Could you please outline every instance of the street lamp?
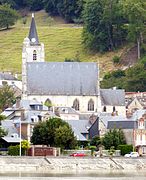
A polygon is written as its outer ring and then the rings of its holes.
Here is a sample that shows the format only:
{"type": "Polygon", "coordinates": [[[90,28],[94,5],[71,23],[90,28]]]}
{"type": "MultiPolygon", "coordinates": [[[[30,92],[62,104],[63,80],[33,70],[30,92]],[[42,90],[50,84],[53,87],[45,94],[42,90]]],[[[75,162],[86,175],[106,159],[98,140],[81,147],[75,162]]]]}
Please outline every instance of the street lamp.
{"type": "Polygon", "coordinates": [[[19,154],[21,157],[21,117],[20,119],[20,129],[19,127],[20,133],[19,131],[20,135],[20,147],[19,154]]]}

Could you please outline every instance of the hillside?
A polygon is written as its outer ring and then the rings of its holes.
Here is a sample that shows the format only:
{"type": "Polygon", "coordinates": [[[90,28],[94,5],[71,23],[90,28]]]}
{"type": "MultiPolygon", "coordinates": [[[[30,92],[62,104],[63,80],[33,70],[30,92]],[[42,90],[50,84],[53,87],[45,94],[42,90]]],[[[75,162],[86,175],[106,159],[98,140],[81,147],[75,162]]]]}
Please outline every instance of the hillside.
{"type": "MultiPolygon", "coordinates": [[[[116,55],[120,55],[123,50],[120,50],[115,52],[111,52],[104,54],[93,54],[89,53],[83,49],[81,32],[82,34],[82,27],[77,25],[71,24],[65,24],[64,21],[57,18],[51,18],[43,11],[35,13],[35,18],[37,26],[40,42],[43,42],[45,46],[45,57],[46,61],[64,61],[65,58],[75,58],[77,55],[81,61],[100,62],[100,71],[102,75],[106,72],[118,68],[113,65],[112,61],[112,57],[116,55]]],[[[1,30],[0,33],[0,71],[10,71],[14,72],[21,73],[21,55],[22,51],[23,39],[28,35],[30,22],[31,18],[31,14],[27,17],[27,21],[24,26],[23,21],[24,20],[20,19],[15,26],[8,30],[1,30]]]]}

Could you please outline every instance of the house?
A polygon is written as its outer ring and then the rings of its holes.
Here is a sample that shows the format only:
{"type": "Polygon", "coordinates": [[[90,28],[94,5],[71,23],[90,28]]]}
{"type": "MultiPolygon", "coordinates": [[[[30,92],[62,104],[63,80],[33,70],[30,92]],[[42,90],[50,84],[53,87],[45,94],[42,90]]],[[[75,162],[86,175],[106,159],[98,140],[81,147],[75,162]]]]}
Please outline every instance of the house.
{"type": "Polygon", "coordinates": [[[45,55],[44,44],[39,42],[39,38],[37,32],[34,15],[32,15],[32,19],[29,34],[23,41],[22,62],[22,99],[27,99],[31,100],[35,99],[40,102],[44,104],[51,104],[52,106],[63,107],[70,107],[81,113],[91,114],[99,112],[104,111],[111,113],[125,114],[125,90],[110,89],[105,90],[100,89],[99,82],[100,81],[99,74],[99,68],[96,63],[92,62],[45,62],[45,55]],[[107,97],[111,96],[112,98],[107,101],[107,97]]]}
{"type": "Polygon", "coordinates": [[[15,76],[11,74],[13,73],[7,72],[0,72],[0,86],[4,85],[5,84],[9,85],[10,86],[14,86],[21,90],[22,90],[22,81],[21,81],[17,79],[17,75],[15,76]]]}
{"type": "Polygon", "coordinates": [[[92,125],[89,120],[65,120],[71,127],[73,131],[75,136],[76,136],[77,140],[81,142],[81,143],[83,142],[87,142],[89,139],[89,131],[88,131],[89,129],[92,125]]]}
{"type": "Polygon", "coordinates": [[[69,107],[53,107],[55,112],[53,112],[63,120],[79,120],[79,113],[74,110],[73,108],[69,107]]]}
{"type": "Polygon", "coordinates": [[[126,92],[125,94],[126,108],[126,112],[127,116],[131,116],[136,110],[142,109],[146,109],[146,92],[126,92]]]}
{"type": "MultiPolygon", "coordinates": [[[[5,136],[1,138],[0,139],[0,143],[2,148],[7,148],[12,145],[14,145],[12,146],[20,144],[20,133],[15,126],[13,122],[14,121],[8,120],[5,120],[1,121],[1,126],[8,134],[5,136]]],[[[22,136],[22,138],[21,141],[23,138],[22,136]]]]}
{"type": "Polygon", "coordinates": [[[108,122],[107,129],[111,129],[115,128],[122,129],[125,135],[127,143],[130,144],[132,144],[135,148],[136,146],[137,152],[138,150],[140,154],[146,154],[146,110],[138,110],[131,116],[133,117],[128,118],[124,120],[125,119],[114,119],[116,120],[110,119],[108,122]]]}
{"type": "Polygon", "coordinates": [[[4,111],[1,114],[6,116],[7,120],[10,120],[13,124],[15,128],[16,128],[19,133],[20,129],[20,122],[21,124],[21,133],[23,138],[28,140],[29,142],[32,135],[34,125],[40,121],[44,121],[49,118],[52,117],[57,117],[53,113],[48,111],[48,107],[47,107],[41,103],[35,100],[20,100],[22,101],[17,101],[15,105],[12,108],[8,108],[4,111]]]}

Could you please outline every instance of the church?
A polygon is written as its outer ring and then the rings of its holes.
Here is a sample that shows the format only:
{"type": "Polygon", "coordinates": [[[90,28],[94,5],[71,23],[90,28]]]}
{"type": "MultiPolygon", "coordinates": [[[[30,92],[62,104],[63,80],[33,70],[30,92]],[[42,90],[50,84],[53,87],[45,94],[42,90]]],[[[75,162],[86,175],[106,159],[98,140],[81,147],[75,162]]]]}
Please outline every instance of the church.
{"type": "Polygon", "coordinates": [[[32,100],[35,99],[43,104],[48,103],[54,106],[70,107],[74,108],[77,112],[82,113],[86,113],[90,114],[102,112],[112,113],[116,112],[116,113],[121,115],[125,115],[125,91],[118,89],[100,89],[99,74],[99,68],[96,63],[92,62],[45,62],[45,55],[44,44],[39,42],[39,38],[37,32],[34,15],[32,13],[32,18],[28,37],[25,38],[23,42],[22,61],[22,99],[32,100]]]}

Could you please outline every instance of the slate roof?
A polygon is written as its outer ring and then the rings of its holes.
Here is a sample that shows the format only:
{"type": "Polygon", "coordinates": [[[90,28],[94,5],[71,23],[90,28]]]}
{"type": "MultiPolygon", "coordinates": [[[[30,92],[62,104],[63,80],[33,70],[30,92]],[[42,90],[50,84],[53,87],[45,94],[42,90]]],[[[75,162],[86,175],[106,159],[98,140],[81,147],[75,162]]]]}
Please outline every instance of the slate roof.
{"type": "Polygon", "coordinates": [[[107,129],[115,129],[113,128],[122,129],[134,129],[138,128],[137,122],[135,121],[130,121],[126,120],[128,121],[108,121],[108,124],[107,129]]]}
{"type": "Polygon", "coordinates": [[[27,93],[33,95],[97,95],[98,93],[97,83],[98,77],[98,71],[96,63],[90,63],[68,62],[40,62],[32,63],[34,62],[30,62],[28,63],[27,64],[27,93]]]}
{"type": "Polygon", "coordinates": [[[2,137],[2,140],[3,138],[6,142],[13,143],[11,142],[15,143],[19,143],[20,142],[20,138],[19,133],[16,128],[15,128],[12,120],[5,120],[3,121],[2,122],[2,127],[6,130],[7,130],[8,133],[7,136],[2,137]],[[12,137],[12,134],[18,134],[18,137],[12,137]]]}
{"type": "Polygon", "coordinates": [[[60,114],[75,114],[79,115],[80,114],[76,112],[73,108],[69,107],[56,107],[54,108],[58,110],[60,114]]]}
{"type": "Polygon", "coordinates": [[[12,120],[5,120],[0,123],[2,123],[2,127],[6,130],[8,131],[8,132],[7,136],[10,137],[11,137],[11,134],[16,133],[18,134],[18,132],[16,128],[15,128],[12,120]]]}
{"type": "Polygon", "coordinates": [[[87,140],[83,135],[83,134],[87,134],[89,133],[88,130],[91,126],[91,122],[90,124],[89,120],[64,120],[69,123],[70,127],[71,126],[74,133],[77,138],[77,140],[83,141],[87,141],[87,140]]]}
{"type": "Polygon", "coordinates": [[[29,36],[28,37],[30,41],[31,45],[39,45],[39,41],[37,31],[35,21],[34,16],[32,13],[32,18],[30,27],[29,36]],[[36,39],[35,40],[33,43],[32,39],[36,39]]]}
{"type": "Polygon", "coordinates": [[[12,74],[0,72],[0,80],[17,80],[12,74]]]}
{"type": "Polygon", "coordinates": [[[6,142],[11,143],[19,143],[20,142],[20,138],[8,137],[6,136],[1,138],[4,139],[6,142]]]}
{"type": "Polygon", "coordinates": [[[117,106],[125,106],[125,91],[120,89],[100,89],[101,99],[102,105],[106,105],[117,106]]]}
{"type": "Polygon", "coordinates": [[[143,110],[138,110],[134,112],[133,117],[132,115],[131,119],[136,121],[137,120],[141,118],[145,113],[146,115],[146,110],[141,109],[143,110]]]}
{"type": "Polygon", "coordinates": [[[124,122],[129,120],[125,117],[121,116],[112,116],[111,114],[107,113],[100,113],[99,116],[100,122],[101,120],[107,129],[108,125],[109,120],[110,121],[117,122],[124,121],[124,122]]]}

